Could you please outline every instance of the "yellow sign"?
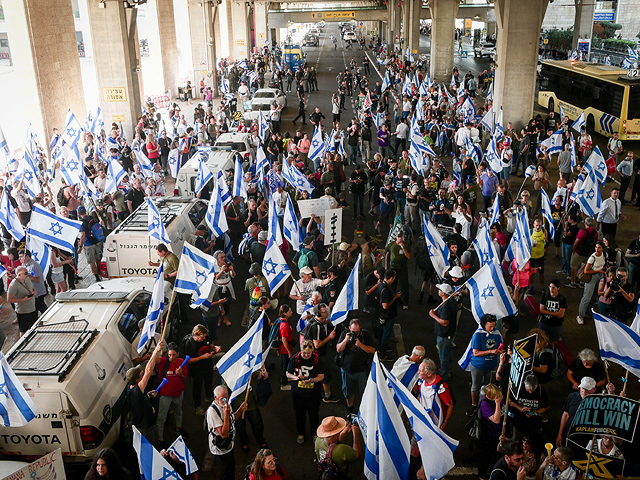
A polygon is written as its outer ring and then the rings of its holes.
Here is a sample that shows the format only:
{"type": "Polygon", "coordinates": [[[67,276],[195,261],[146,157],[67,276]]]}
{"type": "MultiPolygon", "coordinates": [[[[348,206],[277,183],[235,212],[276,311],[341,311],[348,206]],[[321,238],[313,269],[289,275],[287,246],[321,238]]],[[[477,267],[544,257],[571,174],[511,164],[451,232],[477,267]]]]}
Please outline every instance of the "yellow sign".
{"type": "Polygon", "coordinates": [[[107,87],[102,89],[103,97],[103,102],[122,102],[127,101],[126,88],[124,87],[107,87]]]}
{"type": "Polygon", "coordinates": [[[549,41],[546,37],[543,41],[544,44],[548,44],[549,42],[549,41]]]}
{"type": "Polygon", "coordinates": [[[334,12],[322,12],[312,13],[312,19],[324,19],[347,18],[355,18],[355,11],[338,11],[334,12]]]}
{"type": "Polygon", "coordinates": [[[262,39],[266,38],[266,33],[258,33],[258,38],[262,39]]]}
{"type": "Polygon", "coordinates": [[[204,76],[208,74],[208,70],[201,70],[200,73],[200,75],[204,76]]]}
{"type": "Polygon", "coordinates": [[[117,123],[126,121],[125,120],[125,115],[113,115],[112,118],[112,122],[117,123]]]}
{"type": "Polygon", "coordinates": [[[472,19],[468,18],[466,19],[465,20],[465,29],[469,30],[472,29],[472,19]]]}
{"type": "Polygon", "coordinates": [[[242,47],[246,46],[246,41],[244,40],[235,40],[237,41],[235,43],[237,47],[242,47]]]}

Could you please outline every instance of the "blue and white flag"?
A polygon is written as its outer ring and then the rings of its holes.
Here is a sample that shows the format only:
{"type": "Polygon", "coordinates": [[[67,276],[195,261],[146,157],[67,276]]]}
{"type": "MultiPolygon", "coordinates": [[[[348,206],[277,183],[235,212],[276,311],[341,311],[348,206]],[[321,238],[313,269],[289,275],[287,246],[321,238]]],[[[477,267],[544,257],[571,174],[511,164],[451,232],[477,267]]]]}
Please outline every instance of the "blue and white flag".
{"type": "Polygon", "coordinates": [[[333,325],[338,325],[347,319],[349,312],[358,310],[359,306],[359,300],[360,290],[359,286],[361,254],[360,253],[351,271],[349,276],[338,297],[331,312],[331,321],[333,325]]]}
{"type": "Polygon", "coordinates": [[[342,158],[346,160],[348,157],[346,151],[344,147],[344,141],[345,141],[344,137],[339,141],[338,146],[338,152],[337,152],[342,158]]]}
{"type": "Polygon", "coordinates": [[[206,164],[206,155],[199,155],[198,173],[196,179],[194,190],[197,196],[207,184],[213,177],[213,175],[209,169],[206,164]]]}
{"type": "Polygon", "coordinates": [[[562,107],[560,103],[558,105],[559,109],[559,113],[561,122],[563,122],[566,117],[566,115],[565,115],[562,107]]]}
{"type": "Polygon", "coordinates": [[[597,179],[600,183],[604,183],[608,175],[608,171],[607,167],[606,162],[598,146],[597,145],[589,156],[588,159],[584,165],[584,169],[588,172],[594,172],[597,179]]]}
{"type": "Polygon", "coordinates": [[[186,466],[186,475],[190,475],[198,471],[198,467],[191,453],[182,437],[183,436],[179,436],[167,450],[174,453],[179,460],[186,466]]]}
{"type": "Polygon", "coordinates": [[[571,54],[568,60],[575,61],[579,59],[578,51],[575,49],[574,49],[571,54]]]}
{"type": "Polygon", "coordinates": [[[518,270],[523,268],[531,257],[531,252],[532,244],[529,227],[528,216],[526,209],[522,207],[522,210],[517,214],[516,225],[512,238],[508,246],[505,255],[505,259],[508,261],[512,261],[515,257],[518,270]]]}
{"type": "Polygon", "coordinates": [[[390,87],[390,82],[388,69],[385,73],[385,74],[381,87],[381,91],[383,92],[387,91],[385,90],[390,87]]]}
{"type": "Polygon", "coordinates": [[[492,210],[492,214],[491,218],[489,222],[489,227],[491,227],[494,223],[498,222],[499,224],[500,220],[500,213],[499,198],[497,194],[494,199],[492,210]]]}
{"type": "Polygon", "coordinates": [[[7,142],[1,126],[0,127],[0,150],[4,151],[5,155],[9,156],[11,152],[7,142]]]}
{"type": "Polygon", "coordinates": [[[430,86],[430,81],[429,76],[427,73],[423,81],[420,85],[419,90],[419,94],[424,96],[429,95],[429,94],[428,90],[430,86]]]}
{"type": "Polygon", "coordinates": [[[250,71],[248,75],[249,85],[250,87],[258,78],[258,74],[254,71],[250,71]]]}
{"type": "Polygon", "coordinates": [[[74,252],[74,244],[82,226],[82,222],[55,215],[47,209],[34,203],[29,228],[29,234],[40,239],[48,244],[69,252],[74,252]]]}
{"type": "Polygon", "coordinates": [[[267,131],[269,127],[268,123],[262,112],[263,111],[259,111],[258,120],[258,135],[262,141],[263,142],[265,142],[265,138],[267,131]]]}
{"type": "Polygon", "coordinates": [[[495,247],[490,235],[488,223],[485,223],[478,228],[477,237],[472,241],[479,259],[480,266],[482,267],[495,261],[499,262],[498,255],[495,250],[495,247]]]}
{"type": "Polygon", "coordinates": [[[313,191],[314,187],[302,172],[297,168],[295,166],[289,165],[289,162],[285,160],[282,167],[282,175],[287,182],[292,185],[295,189],[307,191],[310,195],[313,191]]]}
{"type": "Polygon", "coordinates": [[[413,131],[411,134],[411,145],[414,146],[417,151],[423,154],[427,154],[435,158],[436,154],[427,142],[420,134],[416,135],[413,131]]]}
{"type": "Polygon", "coordinates": [[[85,174],[84,170],[77,146],[73,148],[66,144],[64,144],[61,149],[61,154],[62,158],[61,165],[61,173],[63,177],[68,185],[78,185],[84,178],[85,174]]]}
{"type": "Polygon", "coordinates": [[[223,78],[219,85],[219,87],[220,93],[224,94],[228,94],[229,92],[229,81],[225,78],[223,78]]]}
{"type": "Polygon", "coordinates": [[[205,220],[211,231],[216,237],[222,237],[229,229],[223,202],[219,182],[217,181],[211,194],[205,218],[205,220]]]}
{"type": "Polygon", "coordinates": [[[322,157],[324,152],[325,144],[324,146],[323,136],[322,132],[319,127],[316,127],[314,133],[311,144],[311,146],[308,157],[312,162],[318,157],[322,157]]]}
{"type": "Polygon", "coordinates": [[[0,395],[0,425],[7,427],[20,427],[25,425],[41,413],[11,368],[3,353],[0,351],[0,384],[2,395],[0,395]]]}
{"type": "Polygon", "coordinates": [[[476,111],[475,106],[473,102],[468,96],[460,108],[460,111],[463,117],[465,122],[471,122],[475,119],[476,111]]]}
{"type": "Polygon", "coordinates": [[[48,245],[39,239],[32,236],[28,236],[26,247],[30,252],[33,260],[40,265],[44,277],[46,277],[51,266],[51,251],[48,245]]]}
{"type": "Polygon", "coordinates": [[[493,88],[494,82],[492,81],[489,86],[486,97],[486,101],[493,101],[493,88]]]}
{"type": "Polygon", "coordinates": [[[293,250],[298,251],[300,250],[301,238],[298,218],[297,218],[291,198],[288,194],[287,197],[287,203],[285,210],[283,221],[283,236],[290,244],[293,250]]]}
{"type": "Polygon", "coordinates": [[[404,355],[395,362],[391,371],[394,377],[406,387],[410,391],[412,391],[419,377],[418,375],[419,363],[414,362],[409,359],[409,355],[404,355]]]}
{"type": "Polygon", "coordinates": [[[151,299],[137,348],[138,353],[142,352],[150,339],[155,335],[158,322],[161,320],[164,307],[164,282],[164,266],[161,264],[158,270],[154,285],[151,299]]]}
{"type": "Polygon", "coordinates": [[[260,170],[269,166],[269,163],[262,146],[258,146],[256,150],[256,160],[255,171],[257,175],[260,171],[260,170]]]}
{"type": "Polygon", "coordinates": [[[429,480],[437,480],[444,477],[455,465],[453,454],[459,444],[457,440],[451,438],[435,424],[432,418],[417,398],[413,395],[408,387],[396,377],[388,372],[382,364],[382,369],[387,375],[387,381],[403,408],[412,427],[423,462],[425,476],[429,480]]]}
{"type": "Polygon", "coordinates": [[[405,79],[402,90],[402,95],[407,95],[405,96],[411,97],[413,92],[412,91],[412,86],[410,78],[410,75],[406,74],[405,79]]]}
{"type": "Polygon", "coordinates": [[[427,247],[432,263],[437,274],[442,278],[449,269],[449,248],[436,228],[428,219],[425,214],[423,217],[423,230],[427,247]]]}
{"type": "Polygon", "coordinates": [[[628,46],[628,56],[631,60],[636,61],[638,61],[638,52],[635,50],[630,46],[628,46]]]}
{"type": "Polygon", "coordinates": [[[540,143],[541,146],[545,146],[549,155],[559,152],[563,150],[563,130],[559,130],[554,132],[550,137],[540,143]]]}
{"type": "Polygon", "coordinates": [[[25,148],[23,158],[18,167],[15,178],[17,180],[22,180],[22,185],[32,198],[43,191],[42,190],[38,176],[38,170],[29,152],[25,148]]]}
{"type": "Polygon", "coordinates": [[[618,364],[636,376],[640,378],[640,335],[631,328],[622,323],[602,315],[593,311],[595,329],[597,334],[601,358],[606,361],[611,361],[618,364]]]}
{"type": "Polygon", "coordinates": [[[229,402],[230,403],[239,395],[245,391],[250,380],[251,374],[262,367],[263,361],[262,339],[264,319],[264,311],[260,317],[239,340],[220,360],[217,364],[218,371],[231,391],[229,402]]]}
{"type": "Polygon", "coordinates": [[[385,113],[383,112],[377,112],[373,117],[376,128],[380,129],[382,125],[385,121],[385,113]]]}
{"type": "Polygon", "coordinates": [[[167,245],[170,244],[170,239],[167,232],[162,218],[157,207],[151,198],[147,198],[148,208],[148,230],[149,236],[167,245]]]}
{"type": "Polygon", "coordinates": [[[65,123],[65,128],[62,134],[62,139],[63,143],[68,144],[72,148],[77,145],[82,133],[82,128],[76,118],[69,109],[67,112],[65,123]]]}
{"type": "Polygon", "coordinates": [[[541,197],[541,208],[543,217],[547,222],[549,226],[548,231],[549,229],[550,238],[554,238],[555,234],[555,228],[553,223],[553,219],[551,207],[551,203],[548,195],[544,189],[541,189],[540,193],[541,197]]]}
{"type": "Polygon", "coordinates": [[[167,461],[140,432],[134,425],[133,428],[133,446],[136,451],[142,480],[172,479],[181,480],[178,474],[167,461]]]}
{"type": "Polygon", "coordinates": [[[10,201],[7,189],[3,189],[2,195],[0,198],[0,221],[15,240],[20,242],[25,236],[25,232],[17,212],[10,201]]]}
{"type": "Polygon", "coordinates": [[[140,167],[141,171],[145,178],[153,177],[153,166],[151,162],[148,158],[142,151],[138,150],[134,151],[137,163],[140,167]]]}
{"type": "Polygon", "coordinates": [[[578,162],[577,157],[575,140],[572,133],[571,135],[570,133],[570,144],[571,160],[571,164],[572,170],[575,168],[578,162]]]}
{"type": "Polygon", "coordinates": [[[580,132],[582,127],[585,125],[585,119],[584,112],[583,110],[576,120],[572,123],[571,128],[577,131],[578,132],[580,132]]]}
{"type": "Polygon", "coordinates": [[[478,327],[474,332],[465,351],[462,356],[458,362],[461,368],[465,371],[470,371],[471,364],[471,360],[473,357],[473,350],[472,346],[473,338],[476,334],[483,333],[487,335],[489,334],[481,327],[478,327]]]}
{"type": "Polygon", "coordinates": [[[280,229],[278,216],[276,212],[277,212],[276,200],[274,194],[269,198],[268,221],[268,236],[269,242],[276,242],[277,246],[281,246],[283,242],[283,237],[280,229]]]}
{"type": "Polygon", "coordinates": [[[215,260],[212,256],[205,253],[186,242],[184,242],[182,253],[175,282],[174,289],[177,293],[191,294],[195,293],[199,296],[208,296],[210,290],[202,291],[202,286],[208,277],[213,275],[215,260]]]}
{"type": "Polygon", "coordinates": [[[452,72],[452,76],[450,82],[450,87],[456,87],[457,82],[456,81],[455,76],[452,72]]]}
{"type": "Polygon", "coordinates": [[[219,189],[220,197],[222,201],[223,206],[225,206],[233,200],[227,184],[225,178],[223,171],[219,170],[218,172],[217,185],[219,189]]]}
{"type": "Polygon", "coordinates": [[[480,124],[486,127],[490,133],[494,133],[493,132],[495,128],[495,124],[493,112],[493,108],[489,106],[489,108],[483,117],[480,122],[480,124]]]}
{"type": "Polygon", "coordinates": [[[512,315],[517,313],[517,309],[509,293],[500,267],[496,261],[492,261],[480,268],[467,282],[470,292],[471,306],[474,317],[479,324],[483,316],[489,313],[495,315],[498,319],[512,315]]]}
{"type": "Polygon", "coordinates": [[[235,157],[235,164],[233,190],[233,196],[236,197],[248,198],[248,189],[247,184],[244,178],[244,173],[240,159],[240,155],[236,154],[235,157]]]}
{"type": "Polygon", "coordinates": [[[123,178],[126,174],[126,172],[118,160],[113,159],[108,162],[105,187],[105,193],[114,193],[118,190],[118,186],[123,178]]]}
{"type": "Polygon", "coordinates": [[[503,108],[504,107],[500,106],[496,122],[496,127],[494,133],[495,137],[496,135],[496,140],[499,141],[504,137],[504,131],[503,112],[503,108]]]}
{"type": "Polygon", "coordinates": [[[358,420],[365,442],[364,474],[370,480],[407,480],[409,476],[409,462],[410,442],[399,411],[396,405],[392,391],[388,385],[377,352],[373,359],[371,370],[362,399],[358,416],[358,420]]]}
{"type": "Polygon", "coordinates": [[[601,196],[598,183],[596,180],[594,172],[592,170],[587,176],[582,183],[579,188],[575,193],[574,201],[579,205],[582,212],[589,216],[594,217],[600,212],[601,206],[601,196]]]}
{"type": "Polygon", "coordinates": [[[495,136],[492,136],[486,150],[484,159],[488,162],[490,167],[495,174],[499,174],[503,168],[503,163],[497,149],[495,136]]]}
{"type": "Polygon", "coordinates": [[[335,146],[337,133],[337,130],[333,129],[332,130],[326,142],[325,151],[328,152],[334,153],[336,150],[335,146]]]}
{"type": "Polygon", "coordinates": [[[177,179],[178,173],[180,169],[180,155],[178,149],[172,149],[169,153],[168,160],[167,160],[171,176],[175,179],[177,179]]]}
{"type": "Polygon", "coordinates": [[[629,57],[625,57],[621,65],[621,68],[626,69],[631,69],[633,66],[633,62],[629,57]]]}
{"type": "Polygon", "coordinates": [[[410,161],[413,168],[418,174],[423,175],[428,168],[428,164],[422,153],[416,148],[416,144],[412,141],[408,152],[410,161]]]}
{"type": "Polygon", "coordinates": [[[272,295],[285,281],[291,274],[290,269],[276,241],[274,241],[270,238],[268,246],[263,260],[262,269],[263,273],[269,284],[270,291],[272,295]]]}

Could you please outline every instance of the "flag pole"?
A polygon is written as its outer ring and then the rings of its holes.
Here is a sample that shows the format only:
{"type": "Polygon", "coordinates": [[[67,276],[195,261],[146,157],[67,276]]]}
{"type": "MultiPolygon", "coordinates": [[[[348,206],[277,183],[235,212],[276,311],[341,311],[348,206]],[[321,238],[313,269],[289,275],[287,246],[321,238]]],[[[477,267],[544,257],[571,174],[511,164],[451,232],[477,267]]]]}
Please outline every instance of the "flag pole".
{"type": "Polygon", "coordinates": [[[628,380],[629,372],[630,371],[626,370],[625,376],[623,380],[623,386],[622,393],[625,393],[626,395],[626,389],[628,384],[628,380]]]}
{"type": "Polygon", "coordinates": [[[176,294],[175,287],[173,288],[168,311],[166,316],[166,320],[164,323],[162,332],[161,336],[161,340],[162,342],[165,338],[167,324],[170,320],[170,316],[172,311],[172,309],[174,302],[175,294],[175,292],[176,294]]]}
{"type": "Polygon", "coordinates": [[[432,309],[435,311],[438,309],[445,303],[450,299],[456,295],[457,295],[460,290],[465,287],[468,282],[469,281],[467,281],[459,287],[451,294],[450,294],[448,298],[442,301],[439,305],[432,309]]]}
{"type": "Polygon", "coordinates": [[[506,432],[506,425],[508,413],[509,404],[511,387],[512,387],[512,382],[510,378],[509,380],[509,387],[507,390],[507,397],[505,403],[505,409],[503,417],[503,422],[501,436],[504,437],[506,432]]]}
{"type": "MultiPolygon", "coordinates": [[[[250,374],[249,383],[247,384],[245,398],[244,400],[245,404],[248,400],[248,397],[250,392],[252,376],[250,374]]],[[[246,410],[242,412],[242,414],[241,418],[244,419],[246,410]]]]}

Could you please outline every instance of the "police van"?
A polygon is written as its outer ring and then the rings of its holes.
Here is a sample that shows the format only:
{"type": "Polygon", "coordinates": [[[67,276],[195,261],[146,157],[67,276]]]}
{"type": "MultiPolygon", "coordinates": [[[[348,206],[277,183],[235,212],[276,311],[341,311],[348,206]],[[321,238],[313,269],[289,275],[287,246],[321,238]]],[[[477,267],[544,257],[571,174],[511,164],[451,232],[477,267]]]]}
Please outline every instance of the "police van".
{"type": "Polygon", "coordinates": [[[212,147],[212,150],[217,151],[234,151],[239,153],[242,158],[242,162],[245,167],[254,163],[256,154],[255,149],[252,144],[251,134],[240,132],[229,132],[220,134],[212,147]]]}
{"type": "Polygon", "coordinates": [[[226,171],[235,168],[235,160],[237,152],[230,150],[211,150],[209,146],[209,150],[200,150],[195,154],[180,168],[175,185],[176,195],[183,197],[195,197],[196,179],[198,175],[199,167],[201,159],[206,158],[206,165],[213,175],[212,183],[218,176],[218,172],[221,171],[226,175],[226,171]]]}
{"type": "MultiPolygon", "coordinates": [[[[66,462],[82,462],[90,460],[100,449],[113,445],[120,436],[131,432],[132,416],[126,398],[126,372],[132,365],[132,356],[138,341],[138,322],[146,317],[152,294],[154,279],[136,277],[99,282],[86,289],[69,291],[58,294],[55,301],[36,323],[9,351],[6,356],[8,362],[41,413],[23,427],[0,427],[0,456],[20,457],[32,460],[60,448],[66,462]]],[[[169,303],[171,285],[165,281],[165,306],[169,303]]]]}
{"type": "MultiPolygon", "coordinates": [[[[130,215],[108,235],[104,242],[101,265],[101,275],[105,278],[112,278],[136,276],[148,276],[155,277],[157,273],[157,267],[149,265],[149,260],[156,264],[161,261],[157,254],[156,247],[160,242],[148,236],[148,211],[147,202],[145,202],[130,215]]],[[[197,226],[204,222],[207,208],[207,203],[200,199],[172,197],[160,197],[153,200],[162,218],[171,243],[166,246],[175,254],[180,257],[185,241],[191,241],[197,226]]]]}

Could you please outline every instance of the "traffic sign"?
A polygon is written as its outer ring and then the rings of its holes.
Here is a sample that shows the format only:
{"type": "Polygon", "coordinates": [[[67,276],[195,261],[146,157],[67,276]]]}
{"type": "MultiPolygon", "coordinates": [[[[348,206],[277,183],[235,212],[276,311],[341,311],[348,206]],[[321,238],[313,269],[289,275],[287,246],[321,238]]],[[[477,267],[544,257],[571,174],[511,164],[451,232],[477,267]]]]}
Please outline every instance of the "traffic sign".
{"type": "Polygon", "coordinates": [[[544,44],[548,44],[549,43],[549,39],[545,38],[543,41],[544,44]]]}
{"type": "Polygon", "coordinates": [[[202,59],[200,63],[201,66],[207,65],[207,61],[204,59],[202,59]]]}
{"type": "Polygon", "coordinates": [[[341,242],[342,234],[342,209],[338,208],[338,209],[325,210],[325,218],[324,227],[325,233],[324,237],[325,241],[325,246],[329,246],[341,242]]]}
{"type": "Polygon", "coordinates": [[[360,27],[363,27],[364,26],[364,22],[360,21],[359,24],[360,27]]]}
{"type": "Polygon", "coordinates": [[[461,58],[468,58],[468,55],[467,51],[462,51],[460,55],[461,58]]]}
{"type": "Polygon", "coordinates": [[[355,11],[337,11],[333,12],[319,12],[315,13],[311,13],[312,19],[319,19],[326,18],[324,19],[335,18],[355,18],[355,11]]]}

